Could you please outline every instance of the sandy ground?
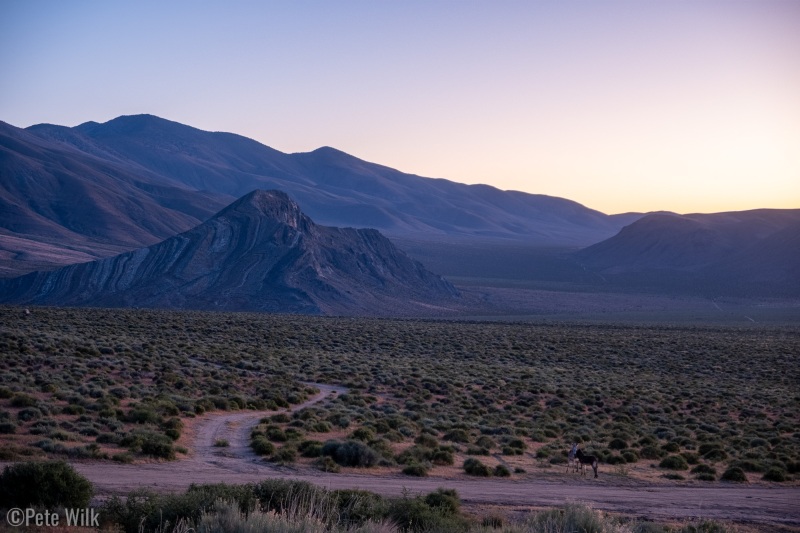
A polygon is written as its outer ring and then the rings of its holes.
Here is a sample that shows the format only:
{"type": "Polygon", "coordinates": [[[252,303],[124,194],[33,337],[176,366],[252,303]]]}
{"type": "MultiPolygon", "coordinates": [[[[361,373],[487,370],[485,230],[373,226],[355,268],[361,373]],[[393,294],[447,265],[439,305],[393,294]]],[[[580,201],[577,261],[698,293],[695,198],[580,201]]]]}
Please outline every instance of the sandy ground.
{"type": "MultiPolygon", "coordinates": [[[[187,457],[174,461],[127,465],[105,462],[73,462],[75,468],[94,483],[99,495],[124,494],[134,488],[147,487],[160,491],[180,491],[195,483],[243,483],[275,478],[304,480],[331,489],[363,489],[386,495],[397,496],[408,490],[411,494],[430,492],[440,487],[455,488],[468,508],[500,507],[510,512],[533,508],[562,505],[568,502],[583,502],[602,510],[658,521],[680,521],[699,518],[723,520],[752,524],[760,530],[769,530],[771,526],[800,530],[800,487],[737,485],[713,483],[692,486],[676,483],[657,483],[603,474],[597,479],[564,473],[559,467],[545,472],[532,472],[507,479],[475,479],[460,473],[446,477],[415,478],[385,471],[367,473],[352,469],[339,474],[325,473],[304,465],[288,467],[271,464],[256,456],[249,448],[249,432],[262,418],[276,412],[251,412],[213,413],[193,421],[187,435],[192,449],[187,457]],[[218,439],[226,439],[230,446],[222,448],[213,446],[218,439]]],[[[293,407],[292,412],[347,391],[341,387],[310,383],[321,391],[303,404],[293,407]]]]}

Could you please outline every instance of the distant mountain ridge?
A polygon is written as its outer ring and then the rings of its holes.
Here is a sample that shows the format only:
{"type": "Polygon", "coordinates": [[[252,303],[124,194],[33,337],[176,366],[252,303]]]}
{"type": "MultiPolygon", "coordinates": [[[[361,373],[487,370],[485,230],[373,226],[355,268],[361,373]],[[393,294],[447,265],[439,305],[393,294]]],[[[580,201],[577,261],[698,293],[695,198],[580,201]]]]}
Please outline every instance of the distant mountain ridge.
{"type": "Polygon", "coordinates": [[[623,286],[715,295],[735,295],[748,296],[768,294],[775,296],[800,296],[800,210],[760,209],[756,210],[724,213],[679,215],[664,213],[650,214],[625,227],[614,237],[581,250],[575,256],[578,261],[610,283],[623,286]]]}
{"type": "Polygon", "coordinates": [[[80,151],[89,146],[95,155],[103,153],[117,161],[126,161],[162,178],[166,184],[238,197],[257,188],[275,188],[290,193],[310,216],[321,223],[340,226],[371,227],[394,234],[435,234],[528,239],[550,244],[587,245],[612,235],[633,218],[618,219],[587,208],[573,201],[547,196],[500,190],[486,185],[470,185],[406,174],[388,167],[364,161],[332,148],[324,147],[308,153],[285,154],[242,136],[229,133],[208,132],[149,115],[119,117],[103,124],[88,122],[74,128],[46,125],[31,126],[26,131],[43,138],[69,144],[80,151]]]}
{"type": "Polygon", "coordinates": [[[351,315],[429,315],[459,304],[459,293],[454,287],[399,250],[376,230],[331,228],[317,225],[284,193],[279,191],[254,191],[233,203],[199,226],[149,247],[94,262],[67,266],[52,272],[40,272],[0,282],[0,298],[7,303],[71,306],[138,307],[351,315]]]}

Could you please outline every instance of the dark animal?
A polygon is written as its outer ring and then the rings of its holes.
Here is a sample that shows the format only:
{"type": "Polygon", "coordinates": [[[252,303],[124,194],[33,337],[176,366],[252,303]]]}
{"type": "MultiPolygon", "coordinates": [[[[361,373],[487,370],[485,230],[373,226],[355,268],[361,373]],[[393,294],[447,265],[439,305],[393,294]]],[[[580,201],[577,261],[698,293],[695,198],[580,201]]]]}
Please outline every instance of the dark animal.
{"type": "Polygon", "coordinates": [[[582,467],[585,465],[590,465],[594,472],[594,477],[597,478],[598,476],[598,460],[595,456],[591,455],[585,455],[579,447],[576,452],[576,457],[579,463],[582,467]]]}

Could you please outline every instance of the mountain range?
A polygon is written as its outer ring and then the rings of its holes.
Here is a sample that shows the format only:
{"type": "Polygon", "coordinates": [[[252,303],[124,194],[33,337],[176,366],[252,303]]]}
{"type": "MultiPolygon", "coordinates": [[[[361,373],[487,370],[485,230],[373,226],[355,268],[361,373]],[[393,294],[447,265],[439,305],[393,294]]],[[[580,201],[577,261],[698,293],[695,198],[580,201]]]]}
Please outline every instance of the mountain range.
{"type": "Polygon", "coordinates": [[[139,307],[350,315],[428,315],[460,305],[459,293],[451,284],[431,272],[399,250],[376,230],[317,226],[283,191],[259,191],[249,193],[195,228],[154,245],[108,258],[0,281],[0,301],[22,304],[117,307],[139,307]]]}
{"type": "MultiPolygon", "coordinates": [[[[569,200],[411,175],[325,147],[306,153],[287,154],[233,133],[208,132],[150,115],[122,116],[104,123],[88,122],[75,127],[42,124],[23,129],[0,122],[0,277],[11,277],[114,256],[154,246],[199,227],[231,203],[255,190],[280,190],[288,194],[318,227],[376,228],[406,253],[450,279],[480,285],[512,280],[555,283],[562,287],[580,286],[580,290],[637,291],[715,296],[800,296],[800,210],[758,210],[727,213],[680,215],[666,212],[606,215],[569,200]]],[[[311,298],[303,304],[311,312],[327,312],[326,302],[311,298]]]]}
{"type": "Polygon", "coordinates": [[[88,122],[74,128],[44,124],[22,129],[0,123],[0,203],[4,215],[0,222],[0,272],[10,275],[71,262],[79,258],[96,258],[154,243],[205,220],[223,206],[255,189],[285,190],[313,220],[326,225],[377,229],[388,236],[430,241],[475,238],[513,240],[539,246],[586,246],[612,236],[639,214],[609,216],[569,200],[412,175],[364,161],[327,146],[308,153],[286,154],[247,138],[230,133],[208,132],[149,115],[122,116],[102,124],[88,122]]]}

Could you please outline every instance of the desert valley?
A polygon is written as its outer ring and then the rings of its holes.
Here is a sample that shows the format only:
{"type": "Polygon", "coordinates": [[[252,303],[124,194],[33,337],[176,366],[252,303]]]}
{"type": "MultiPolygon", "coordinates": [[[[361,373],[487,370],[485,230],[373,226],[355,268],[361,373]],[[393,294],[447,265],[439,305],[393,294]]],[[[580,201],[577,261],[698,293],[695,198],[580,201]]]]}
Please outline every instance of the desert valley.
{"type": "Polygon", "coordinates": [[[763,209],[708,214],[634,213],[607,215],[570,200],[411,175],[328,148],[290,155],[232,133],[207,132],[148,114],[71,127],[42,124],[22,129],[0,122],[0,460],[4,462],[0,507],[84,507],[99,508],[103,528],[143,531],[225,530],[231,526],[277,531],[797,531],[800,488],[800,371],[800,209],[763,209]],[[568,453],[573,443],[594,456],[597,471],[576,468],[568,453]]]}

